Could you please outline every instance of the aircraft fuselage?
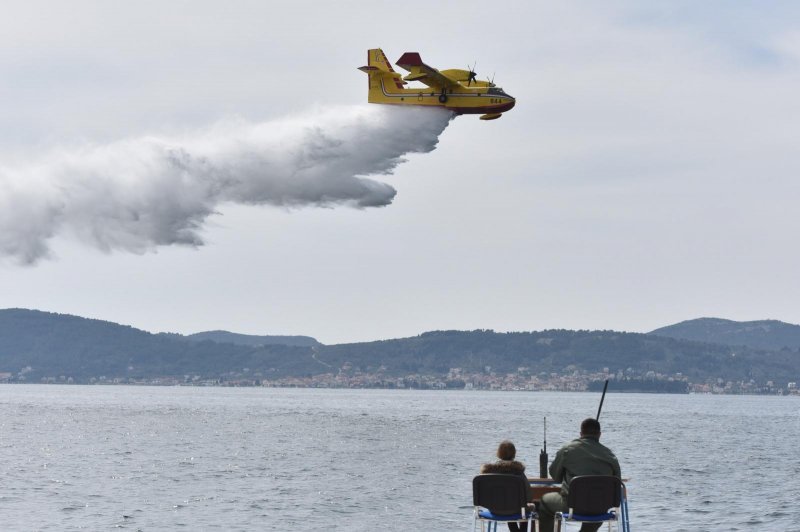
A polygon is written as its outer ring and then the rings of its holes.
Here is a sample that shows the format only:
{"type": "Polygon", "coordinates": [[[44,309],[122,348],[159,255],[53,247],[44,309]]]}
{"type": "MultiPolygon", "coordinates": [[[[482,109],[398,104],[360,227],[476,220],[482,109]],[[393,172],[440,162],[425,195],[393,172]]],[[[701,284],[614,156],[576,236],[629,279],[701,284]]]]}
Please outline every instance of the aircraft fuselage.
{"type": "MultiPolygon", "coordinates": [[[[438,93],[428,88],[401,88],[395,87],[387,88],[387,79],[372,79],[370,83],[380,84],[381,95],[377,98],[373,98],[374,90],[370,91],[370,103],[416,105],[442,107],[458,114],[482,114],[503,113],[515,107],[515,99],[500,88],[494,87],[466,87],[455,89],[446,89],[438,93]]],[[[388,84],[392,84],[392,80],[388,80],[388,84]]]]}

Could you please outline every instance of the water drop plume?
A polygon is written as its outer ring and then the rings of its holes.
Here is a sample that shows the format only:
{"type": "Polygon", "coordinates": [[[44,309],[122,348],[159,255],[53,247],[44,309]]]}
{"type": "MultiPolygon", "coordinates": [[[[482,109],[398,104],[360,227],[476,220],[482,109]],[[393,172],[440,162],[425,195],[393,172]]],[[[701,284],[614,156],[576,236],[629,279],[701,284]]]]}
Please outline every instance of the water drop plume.
{"type": "Polygon", "coordinates": [[[389,205],[397,192],[392,186],[368,177],[389,174],[404,161],[405,154],[431,152],[453,115],[443,110],[372,105],[323,109],[297,117],[254,123],[239,119],[224,121],[206,129],[178,137],[147,136],[105,144],[92,144],[55,150],[33,164],[0,169],[0,255],[26,265],[52,256],[51,241],[58,237],[73,237],[105,251],[121,250],[139,253],[170,245],[202,246],[202,231],[207,218],[225,203],[295,207],[377,207],[389,205]]]}

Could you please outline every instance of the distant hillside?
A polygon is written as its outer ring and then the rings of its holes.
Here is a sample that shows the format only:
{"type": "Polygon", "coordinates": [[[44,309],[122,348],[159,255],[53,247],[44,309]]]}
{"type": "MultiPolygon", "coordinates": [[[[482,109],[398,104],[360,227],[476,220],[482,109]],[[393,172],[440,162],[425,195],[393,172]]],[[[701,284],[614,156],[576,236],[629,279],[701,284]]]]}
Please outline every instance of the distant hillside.
{"type": "Polygon", "coordinates": [[[604,331],[553,330],[534,332],[497,333],[489,330],[463,331],[433,331],[409,338],[328,346],[246,345],[197,339],[190,341],[177,334],[155,334],[106,321],[21,309],[0,310],[0,375],[0,380],[34,382],[64,376],[80,383],[103,377],[125,381],[169,377],[177,379],[248,380],[306,379],[321,375],[346,376],[358,380],[358,375],[368,374],[388,379],[419,375],[445,377],[456,367],[467,373],[532,375],[572,375],[601,372],[606,368],[612,373],[645,378],[651,374],[673,375],[680,372],[693,383],[722,380],[784,383],[800,380],[800,350],[771,350],[726,346],[654,335],[604,331]]]}
{"type": "Polygon", "coordinates": [[[667,374],[682,373],[696,383],[708,378],[769,380],[784,381],[800,378],[800,352],[773,352],[747,348],[736,349],[735,354],[730,347],[644,334],[609,331],[587,331],[553,330],[534,332],[497,333],[493,331],[480,330],[476,331],[435,331],[410,338],[353,344],[326,346],[319,349],[318,361],[342,368],[346,364],[366,372],[374,372],[383,367],[386,374],[393,375],[420,373],[446,374],[450,368],[458,367],[471,371],[481,371],[488,367],[499,373],[517,372],[521,367],[534,374],[555,372],[561,374],[575,370],[600,371],[607,367],[612,372],[629,368],[642,372],[652,371],[667,374]]]}
{"type": "Polygon", "coordinates": [[[63,375],[81,381],[94,377],[106,376],[110,378],[147,378],[166,376],[198,375],[205,378],[216,378],[231,373],[241,374],[246,367],[248,374],[292,375],[302,371],[313,354],[310,348],[277,345],[273,346],[254,347],[215,343],[208,341],[189,342],[177,335],[153,334],[127,326],[104,321],[24,309],[0,309],[0,371],[24,376],[24,380],[37,382],[40,378],[63,375]]]}
{"type": "Polygon", "coordinates": [[[215,330],[186,335],[185,338],[194,341],[202,341],[207,340],[219,343],[226,343],[256,347],[268,345],[284,345],[293,346],[312,347],[322,345],[315,339],[308,336],[289,336],[267,335],[263,336],[255,335],[248,335],[219,330],[215,330]]]}
{"type": "Polygon", "coordinates": [[[794,349],[800,348],[800,325],[795,325],[775,320],[740,322],[715,318],[700,318],[657,329],[648,334],[732,346],[746,346],[759,349],[778,350],[785,348],[794,349]]]}

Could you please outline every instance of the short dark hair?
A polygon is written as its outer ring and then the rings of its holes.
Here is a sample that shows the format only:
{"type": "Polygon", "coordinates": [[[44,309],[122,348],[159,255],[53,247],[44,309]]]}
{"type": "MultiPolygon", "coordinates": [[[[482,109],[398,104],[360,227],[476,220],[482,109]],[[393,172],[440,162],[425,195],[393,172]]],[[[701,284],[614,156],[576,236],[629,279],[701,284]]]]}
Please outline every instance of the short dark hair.
{"type": "Polygon", "coordinates": [[[508,440],[503,440],[499,445],[497,451],[497,457],[502,460],[514,460],[516,453],[516,449],[513,443],[508,440]]]}
{"type": "Polygon", "coordinates": [[[601,427],[599,421],[593,418],[586,418],[581,424],[581,434],[585,436],[593,436],[598,437],[601,433],[601,427]]]}

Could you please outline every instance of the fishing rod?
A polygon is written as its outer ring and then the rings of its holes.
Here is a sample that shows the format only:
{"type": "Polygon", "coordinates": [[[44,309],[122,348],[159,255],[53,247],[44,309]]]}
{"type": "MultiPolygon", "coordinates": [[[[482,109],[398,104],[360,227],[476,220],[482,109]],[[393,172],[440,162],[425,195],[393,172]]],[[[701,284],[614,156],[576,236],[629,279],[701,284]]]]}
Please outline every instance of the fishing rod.
{"type": "Polygon", "coordinates": [[[598,410],[597,415],[595,419],[599,422],[599,419],[603,404],[606,393],[608,387],[609,381],[610,380],[606,379],[605,382],[602,394],[601,399],[598,410]]]}

